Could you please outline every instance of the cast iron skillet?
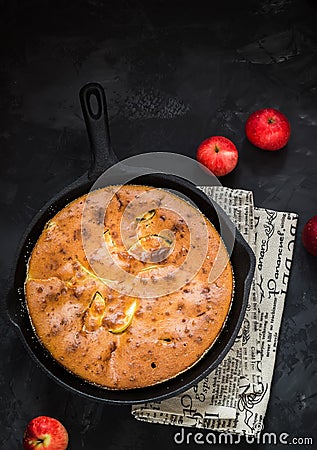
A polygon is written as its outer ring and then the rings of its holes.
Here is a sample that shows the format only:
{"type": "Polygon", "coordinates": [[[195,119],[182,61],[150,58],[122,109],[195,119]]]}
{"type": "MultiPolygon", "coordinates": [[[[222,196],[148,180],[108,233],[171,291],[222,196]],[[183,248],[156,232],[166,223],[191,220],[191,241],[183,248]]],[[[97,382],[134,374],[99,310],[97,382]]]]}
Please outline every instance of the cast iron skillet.
{"type": "MultiPolygon", "coordinates": [[[[255,260],[254,254],[239,232],[235,233],[235,241],[231,259],[235,276],[235,291],[231,309],[225,325],[215,344],[196,365],[174,378],[151,387],[126,390],[110,390],[92,384],[71,373],[53,359],[37,338],[31,324],[24,295],[24,283],[27,272],[27,263],[31,252],[47,221],[71,201],[88,192],[98,177],[117,160],[110,146],[106,101],[104,90],[99,84],[91,83],[81,88],[80,99],[91,147],[91,162],[89,170],[76,181],[58,194],[39,211],[26,231],[19,248],[14,271],[10,280],[7,307],[10,319],[17,329],[26,347],[39,366],[61,385],[68,389],[91,399],[108,403],[123,404],[131,404],[167,398],[187,390],[210,373],[222,360],[232,345],[240,329],[246,309],[251,283],[254,274],[255,260]],[[92,97],[97,105],[97,110],[92,108],[92,97]]],[[[229,220],[220,208],[211,203],[205,194],[190,182],[179,177],[162,173],[138,176],[131,183],[171,189],[186,195],[210,220],[219,231],[219,215],[222,222],[229,224],[229,220]]]]}

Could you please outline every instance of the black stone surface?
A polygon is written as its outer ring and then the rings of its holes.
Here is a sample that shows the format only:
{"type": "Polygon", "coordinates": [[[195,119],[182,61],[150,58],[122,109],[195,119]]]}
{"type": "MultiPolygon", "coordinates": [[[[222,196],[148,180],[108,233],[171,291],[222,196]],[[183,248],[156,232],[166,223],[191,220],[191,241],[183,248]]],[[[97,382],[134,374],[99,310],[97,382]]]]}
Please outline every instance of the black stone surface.
{"type": "MultiPolygon", "coordinates": [[[[88,81],[100,81],[107,91],[113,148],[120,159],[148,151],[171,151],[194,157],[197,146],[204,138],[214,134],[224,135],[233,140],[239,148],[239,163],[234,172],[221,180],[223,185],[253,190],[257,206],[299,213],[298,232],[291,278],[282,325],[275,372],[265,426],[267,432],[287,433],[292,437],[313,437],[317,443],[316,415],[317,411],[316,366],[317,259],[309,255],[302,246],[300,236],[305,221],[317,213],[317,38],[315,2],[302,0],[229,1],[211,2],[176,0],[151,2],[143,0],[119,1],[83,0],[73,1],[0,1],[0,25],[0,137],[1,245],[0,406],[0,448],[4,450],[20,449],[23,431],[29,419],[42,414],[60,418],[70,433],[70,450],[97,450],[165,448],[207,448],[211,446],[175,444],[173,438],[177,428],[138,422],[131,417],[129,407],[104,406],[68,393],[45,375],[29,357],[7,318],[4,299],[16,249],[25,228],[39,208],[57,192],[81,175],[87,169],[89,160],[88,143],[78,101],[78,90],[88,81]],[[257,150],[245,140],[244,124],[250,112],[266,106],[275,107],[287,115],[292,125],[292,135],[288,147],[276,153],[257,150]]],[[[252,444],[258,448],[270,448],[268,444],[252,444]]],[[[225,444],[212,446],[225,449],[225,444]]],[[[247,448],[245,441],[240,447],[247,448]]]]}

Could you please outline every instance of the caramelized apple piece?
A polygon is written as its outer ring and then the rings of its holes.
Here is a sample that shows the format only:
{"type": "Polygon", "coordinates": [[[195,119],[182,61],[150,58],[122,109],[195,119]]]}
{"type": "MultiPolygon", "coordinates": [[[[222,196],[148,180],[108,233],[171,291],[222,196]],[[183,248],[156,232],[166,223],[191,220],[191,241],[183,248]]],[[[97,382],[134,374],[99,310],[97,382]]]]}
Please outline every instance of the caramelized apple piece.
{"type": "Polygon", "coordinates": [[[156,210],[154,209],[152,209],[143,214],[142,216],[136,217],[136,222],[138,223],[150,220],[155,216],[156,212],[156,210]]]}
{"type": "Polygon", "coordinates": [[[114,245],[114,241],[113,241],[111,236],[110,231],[108,228],[104,233],[104,237],[106,242],[108,245],[112,246],[114,245]]]}
{"type": "Polygon", "coordinates": [[[95,331],[101,326],[104,315],[105,309],[105,301],[102,295],[97,291],[94,295],[90,304],[86,312],[85,313],[84,318],[83,331],[95,331]]]}
{"type": "Polygon", "coordinates": [[[125,312],[124,318],[117,323],[116,325],[109,329],[110,332],[116,334],[121,333],[127,329],[130,325],[133,319],[136,310],[137,304],[137,303],[135,299],[133,302],[128,308],[125,312]]]}

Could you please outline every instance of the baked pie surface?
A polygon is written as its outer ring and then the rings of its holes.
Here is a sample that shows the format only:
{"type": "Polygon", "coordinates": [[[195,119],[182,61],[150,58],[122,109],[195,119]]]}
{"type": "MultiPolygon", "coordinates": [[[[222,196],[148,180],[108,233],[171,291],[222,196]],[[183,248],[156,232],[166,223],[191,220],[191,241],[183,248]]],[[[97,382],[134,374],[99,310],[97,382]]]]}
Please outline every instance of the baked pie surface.
{"type": "Polygon", "coordinates": [[[87,206],[87,195],[79,198],[66,206],[47,223],[34,248],[29,261],[25,290],[27,305],[32,324],[40,341],[57,361],[70,371],[88,381],[110,389],[128,389],[150,386],[174,377],[195,364],[214,343],[224,324],[230,308],[233,292],[233,273],[229,258],[218,232],[210,222],[190,204],[165,190],[156,190],[163,195],[155,205],[138,216],[127,215],[127,246],[120,227],[124,212],[134,202],[142,209],[142,194],[151,194],[151,187],[128,185],[119,188],[111,186],[90,193],[91,209],[88,215],[88,222],[98,230],[102,229],[102,238],[111,258],[111,264],[108,260],[98,272],[104,260],[100,257],[96,267],[87,256],[86,241],[97,248],[100,241],[83,222],[83,215],[87,206]],[[193,244],[189,224],[197,226],[197,212],[201,222],[205,224],[206,238],[201,248],[206,250],[198,272],[175,290],[160,295],[160,286],[169,287],[181,272],[193,244]],[[157,295],[147,296],[134,295],[134,290],[126,294],[132,276],[146,290],[157,285],[157,295]],[[121,283],[125,290],[117,290],[107,282],[113,275],[114,268],[119,268],[127,279],[121,283]],[[225,258],[222,269],[216,279],[210,282],[210,272],[220,254],[225,258]],[[164,196],[172,196],[176,208],[172,210],[165,207],[164,196]],[[105,211],[106,199],[110,200],[105,211]]]}

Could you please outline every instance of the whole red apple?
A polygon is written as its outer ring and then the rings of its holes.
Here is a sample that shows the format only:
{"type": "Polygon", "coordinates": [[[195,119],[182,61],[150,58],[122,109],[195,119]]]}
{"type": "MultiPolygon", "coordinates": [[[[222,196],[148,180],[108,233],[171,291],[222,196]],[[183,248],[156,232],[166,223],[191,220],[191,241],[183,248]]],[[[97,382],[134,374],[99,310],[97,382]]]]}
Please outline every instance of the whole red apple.
{"type": "Polygon", "coordinates": [[[317,215],[315,215],[307,222],[303,230],[302,235],[302,240],[305,247],[308,252],[315,256],[317,256],[317,215]]]}
{"type": "Polygon", "coordinates": [[[31,420],[28,424],[25,431],[23,439],[23,446],[24,450],[66,450],[68,445],[68,433],[64,426],[56,419],[45,416],[40,416],[31,420]]]}
{"type": "Polygon", "coordinates": [[[272,108],[264,108],[266,109],[259,110],[252,113],[247,120],[245,128],[246,135],[249,141],[255,146],[261,149],[273,151],[283,148],[287,143],[290,137],[291,128],[288,120],[284,114],[277,110],[272,108]]]}
{"type": "Polygon", "coordinates": [[[217,177],[226,175],[232,171],[236,167],[238,160],[238,152],[236,147],[232,141],[222,136],[214,136],[206,139],[199,145],[196,156],[197,160],[211,171],[217,177]]]}

